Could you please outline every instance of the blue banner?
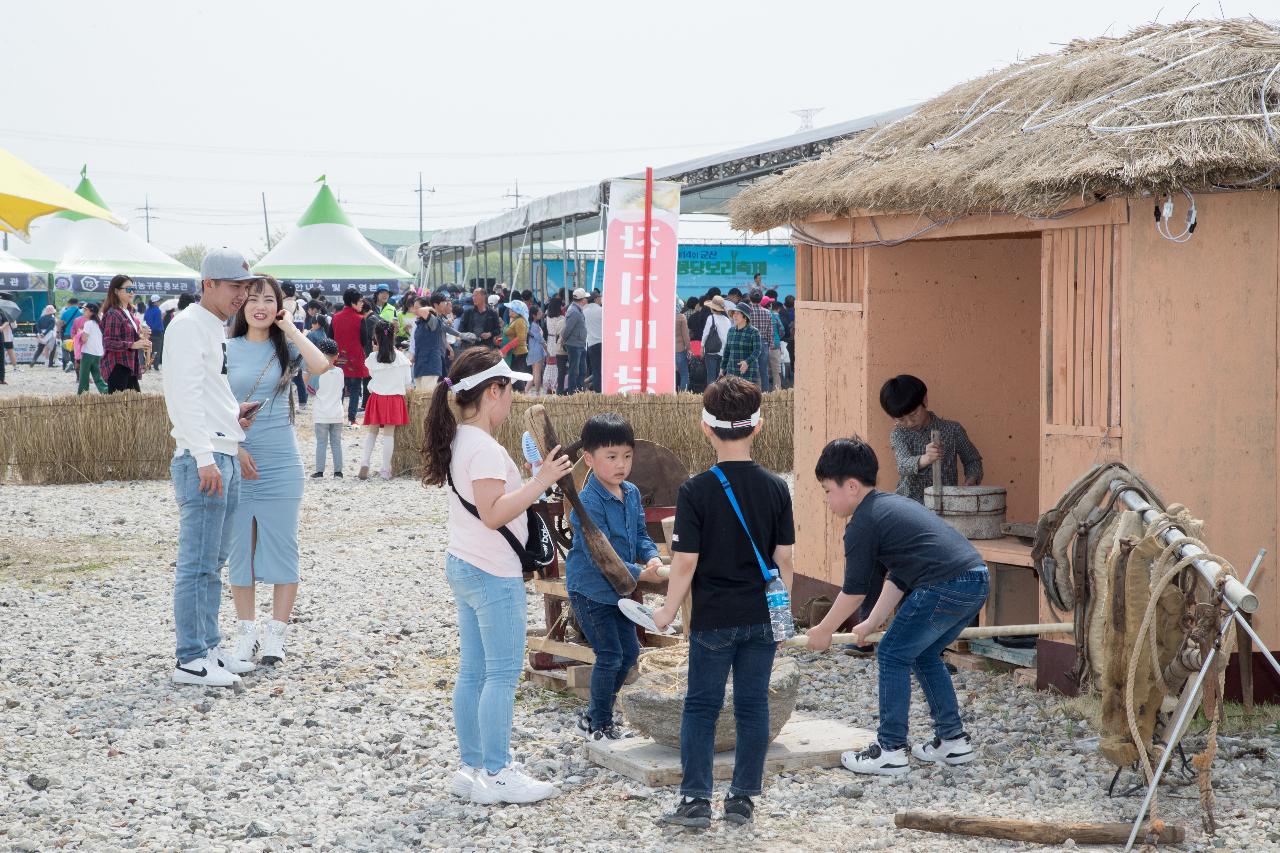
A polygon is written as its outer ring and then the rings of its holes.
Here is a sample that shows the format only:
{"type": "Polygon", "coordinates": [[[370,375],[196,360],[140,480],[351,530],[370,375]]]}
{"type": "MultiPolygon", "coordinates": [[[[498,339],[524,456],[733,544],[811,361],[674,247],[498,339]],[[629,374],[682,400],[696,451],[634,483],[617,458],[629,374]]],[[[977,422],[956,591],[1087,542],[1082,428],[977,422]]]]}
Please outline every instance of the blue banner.
{"type": "Polygon", "coordinates": [[[678,291],[681,298],[704,295],[711,287],[718,287],[723,295],[735,286],[746,293],[753,281],[753,276],[759,272],[764,289],[777,289],[780,298],[795,294],[795,266],[794,249],[791,245],[695,244],[680,244],[677,268],[678,291]]]}

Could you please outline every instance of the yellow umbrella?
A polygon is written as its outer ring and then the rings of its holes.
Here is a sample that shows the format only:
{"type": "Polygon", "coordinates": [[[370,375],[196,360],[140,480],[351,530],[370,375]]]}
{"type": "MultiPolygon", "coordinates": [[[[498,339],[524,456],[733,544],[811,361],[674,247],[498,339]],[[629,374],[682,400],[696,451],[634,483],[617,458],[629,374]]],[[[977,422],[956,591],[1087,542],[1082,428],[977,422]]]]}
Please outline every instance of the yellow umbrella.
{"type": "Polygon", "coordinates": [[[69,189],[5,150],[0,148],[0,229],[29,240],[29,224],[36,218],[64,210],[72,211],[119,225],[124,224],[109,211],[77,195],[69,189]]]}

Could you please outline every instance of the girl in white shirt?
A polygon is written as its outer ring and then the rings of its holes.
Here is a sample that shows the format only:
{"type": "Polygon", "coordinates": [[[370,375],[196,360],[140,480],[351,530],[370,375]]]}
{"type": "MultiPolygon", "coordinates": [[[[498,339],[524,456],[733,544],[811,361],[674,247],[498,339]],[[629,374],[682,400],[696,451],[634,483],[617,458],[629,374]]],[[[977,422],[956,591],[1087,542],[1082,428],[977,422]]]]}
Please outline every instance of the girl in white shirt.
{"type": "Polygon", "coordinates": [[[445,574],[456,601],[460,639],[460,663],[453,696],[454,721],[463,765],[452,777],[451,792],[479,803],[528,803],[558,794],[554,785],[531,778],[511,763],[510,740],[516,687],[523,667],[527,613],[521,559],[499,530],[505,526],[520,544],[527,540],[526,510],[553,484],[572,470],[568,458],[555,447],[532,480],[525,483],[509,453],[492,436],[509,415],[513,397],[513,382],[531,380],[531,375],[514,373],[495,349],[475,346],[458,355],[447,378],[435,387],[425,427],[423,485],[447,487],[449,514],[445,574]]]}
{"type": "Polygon", "coordinates": [[[101,375],[100,362],[105,353],[102,330],[99,321],[99,306],[95,303],[91,303],[85,308],[86,321],[83,325],[79,335],[82,353],[79,370],[79,382],[77,395],[87,393],[91,377],[100,394],[108,394],[108,386],[101,375]]]}
{"type": "Polygon", "coordinates": [[[395,427],[408,424],[406,393],[412,386],[412,366],[406,357],[395,348],[395,326],[391,323],[381,319],[376,325],[374,332],[375,352],[367,357],[366,364],[370,377],[363,424],[367,429],[359,478],[367,480],[374,446],[383,427],[388,428],[383,440],[381,478],[391,479],[395,427]]]}

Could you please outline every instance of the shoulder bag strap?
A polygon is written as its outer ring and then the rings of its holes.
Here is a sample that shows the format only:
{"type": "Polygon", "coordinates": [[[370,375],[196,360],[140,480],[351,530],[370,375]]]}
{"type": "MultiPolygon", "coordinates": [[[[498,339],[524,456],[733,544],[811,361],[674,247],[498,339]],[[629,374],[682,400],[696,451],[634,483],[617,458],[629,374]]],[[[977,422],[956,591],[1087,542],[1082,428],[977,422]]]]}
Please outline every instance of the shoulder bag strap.
{"type": "Polygon", "coordinates": [[[710,469],[715,475],[723,488],[732,507],[746,533],[765,580],[768,582],[774,580],[774,575],[770,570],[755,543],[732,488],[722,470],[717,465],[710,469]]]}
{"type": "MultiPolygon", "coordinates": [[[[526,549],[505,524],[498,528],[498,531],[522,560],[522,565],[526,549]]],[[[460,502],[467,511],[478,519],[482,520],[476,506],[461,496],[451,476],[451,471],[446,472],[448,482],[460,502]]]]}

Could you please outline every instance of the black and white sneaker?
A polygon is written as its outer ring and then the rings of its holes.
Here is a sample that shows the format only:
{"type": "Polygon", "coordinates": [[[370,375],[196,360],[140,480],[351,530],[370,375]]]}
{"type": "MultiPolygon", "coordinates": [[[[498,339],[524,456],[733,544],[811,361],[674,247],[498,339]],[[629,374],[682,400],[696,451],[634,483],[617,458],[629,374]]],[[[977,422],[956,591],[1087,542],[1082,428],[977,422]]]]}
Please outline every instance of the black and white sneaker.
{"type": "Polygon", "coordinates": [[[753,802],[749,796],[741,795],[734,795],[726,798],[723,805],[723,819],[730,824],[742,825],[753,821],[754,807],[753,802]]]}
{"type": "Polygon", "coordinates": [[[260,662],[267,665],[273,665],[283,662],[285,655],[285,644],[287,633],[287,623],[272,619],[268,622],[262,635],[260,662]]]}
{"type": "Polygon", "coordinates": [[[220,667],[211,653],[190,661],[177,663],[172,676],[173,683],[215,687],[232,687],[241,680],[238,676],[220,667]]]}
{"type": "Polygon", "coordinates": [[[674,812],[664,815],[659,819],[663,823],[685,827],[706,828],[710,826],[712,813],[710,801],[704,798],[692,798],[682,797],[681,801],[674,812]]]}
{"type": "Polygon", "coordinates": [[[878,742],[874,742],[868,747],[860,751],[848,751],[842,754],[841,762],[844,767],[852,772],[871,775],[898,776],[906,774],[909,769],[908,757],[905,747],[892,750],[883,750],[878,742]]]}
{"type": "Polygon", "coordinates": [[[958,765],[968,763],[978,757],[966,732],[956,738],[945,740],[935,737],[932,741],[913,745],[912,754],[921,761],[930,762],[940,762],[950,765],[958,765]]]}
{"type": "Polygon", "coordinates": [[[586,737],[590,737],[592,733],[592,728],[588,711],[584,710],[579,712],[576,722],[576,729],[586,737]]]}
{"type": "Polygon", "coordinates": [[[612,723],[611,725],[594,729],[590,733],[590,738],[597,741],[604,740],[619,740],[628,738],[633,736],[633,733],[622,728],[612,723]]]}

